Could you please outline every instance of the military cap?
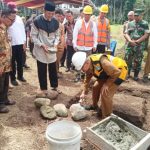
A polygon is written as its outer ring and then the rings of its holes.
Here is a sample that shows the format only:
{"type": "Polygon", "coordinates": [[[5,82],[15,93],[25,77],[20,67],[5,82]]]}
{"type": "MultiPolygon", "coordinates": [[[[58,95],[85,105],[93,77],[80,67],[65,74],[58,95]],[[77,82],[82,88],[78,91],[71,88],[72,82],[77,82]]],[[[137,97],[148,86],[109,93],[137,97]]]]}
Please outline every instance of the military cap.
{"type": "Polygon", "coordinates": [[[134,14],[135,16],[139,16],[145,11],[142,9],[135,9],[134,14]]]}

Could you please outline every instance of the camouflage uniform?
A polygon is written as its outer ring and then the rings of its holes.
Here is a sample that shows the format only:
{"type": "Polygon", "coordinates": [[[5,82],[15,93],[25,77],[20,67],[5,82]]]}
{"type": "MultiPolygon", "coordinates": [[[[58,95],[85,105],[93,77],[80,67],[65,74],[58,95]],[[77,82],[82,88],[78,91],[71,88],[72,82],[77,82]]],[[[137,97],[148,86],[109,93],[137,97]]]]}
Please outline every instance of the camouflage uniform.
{"type": "MultiPolygon", "coordinates": [[[[125,55],[125,59],[128,65],[129,70],[133,69],[135,71],[139,72],[141,69],[141,65],[143,57],[143,53],[146,47],[146,41],[142,41],[142,42],[135,46],[130,45],[130,43],[127,43],[126,53],[125,55]]],[[[138,22],[132,21],[128,23],[128,28],[126,32],[129,36],[130,36],[131,40],[135,40],[135,41],[141,38],[145,33],[149,33],[149,29],[148,24],[146,21],[142,20],[138,22]]]]}
{"type": "Polygon", "coordinates": [[[125,21],[123,25],[123,33],[125,33],[126,29],[127,31],[129,21],[125,21]]]}

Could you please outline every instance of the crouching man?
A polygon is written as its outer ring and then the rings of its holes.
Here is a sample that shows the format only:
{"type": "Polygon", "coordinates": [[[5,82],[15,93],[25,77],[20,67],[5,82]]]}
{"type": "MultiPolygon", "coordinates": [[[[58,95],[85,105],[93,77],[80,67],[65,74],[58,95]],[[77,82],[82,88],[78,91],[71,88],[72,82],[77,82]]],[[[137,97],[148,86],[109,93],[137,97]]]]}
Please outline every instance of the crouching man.
{"type": "Polygon", "coordinates": [[[82,93],[80,97],[82,99],[84,99],[88,91],[88,86],[90,81],[93,76],[97,79],[94,84],[93,87],[92,92],[92,96],[93,104],[87,107],[84,107],[90,110],[99,110],[98,107],[98,102],[100,98],[101,100],[102,119],[108,116],[112,113],[112,108],[113,104],[112,100],[114,95],[117,90],[118,86],[126,79],[127,73],[128,72],[127,65],[125,61],[117,57],[114,57],[110,55],[100,54],[96,54],[90,55],[87,59],[86,57],[86,53],[82,52],[77,52],[73,55],[72,60],[73,64],[77,70],[81,70],[86,73],[86,74],[84,82],[84,87],[82,93]]]}

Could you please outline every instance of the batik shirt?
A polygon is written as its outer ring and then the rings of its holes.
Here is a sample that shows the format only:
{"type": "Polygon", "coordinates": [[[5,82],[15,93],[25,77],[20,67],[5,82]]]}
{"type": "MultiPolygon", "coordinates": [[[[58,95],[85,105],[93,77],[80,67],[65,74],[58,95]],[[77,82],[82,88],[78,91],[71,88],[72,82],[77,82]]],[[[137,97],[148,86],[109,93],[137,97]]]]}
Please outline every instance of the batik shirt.
{"type": "Polygon", "coordinates": [[[10,43],[7,32],[7,29],[5,25],[1,23],[0,26],[0,68],[3,69],[3,72],[9,72],[11,69],[11,48],[10,43]]]}

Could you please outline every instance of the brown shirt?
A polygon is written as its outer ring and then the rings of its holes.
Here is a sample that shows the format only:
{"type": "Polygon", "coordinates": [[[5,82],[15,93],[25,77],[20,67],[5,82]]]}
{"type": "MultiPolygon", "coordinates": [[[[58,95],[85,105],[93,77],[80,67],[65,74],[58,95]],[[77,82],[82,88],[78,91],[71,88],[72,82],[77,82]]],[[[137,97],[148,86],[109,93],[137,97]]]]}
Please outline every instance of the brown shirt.
{"type": "Polygon", "coordinates": [[[1,23],[0,26],[0,68],[3,69],[3,72],[9,72],[11,69],[11,48],[10,43],[7,32],[7,29],[5,25],[1,23]]]}
{"type": "MultiPolygon", "coordinates": [[[[109,77],[107,78],[109,79],[107,79],[105,84],[108,86],[111,86],[109,85],[114,84],[114,82],[119,76],[121,72],[118,68],[111,63],[107,58],[102,56],[100,60],[101,65],[103,69],[109,77]]],[[[88,86],[90,81],[93,76],[93,70],[92,65],[91,63],[90,71],[87,73],[86,74],[84,82],[84,86],[83,89],[86,93],[88,90],[88,86]]]]}

